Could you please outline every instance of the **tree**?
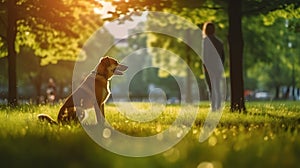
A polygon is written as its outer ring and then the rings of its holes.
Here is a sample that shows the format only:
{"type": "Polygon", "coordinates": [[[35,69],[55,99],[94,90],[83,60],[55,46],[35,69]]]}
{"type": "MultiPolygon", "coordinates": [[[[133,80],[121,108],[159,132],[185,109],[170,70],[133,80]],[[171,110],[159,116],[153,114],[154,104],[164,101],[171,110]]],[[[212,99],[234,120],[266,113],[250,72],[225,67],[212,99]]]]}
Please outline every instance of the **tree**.
{"type": "Polygon", "coordinates": [[[7,4],[7,16],[8,20],[7,23],[7,42],[8,60],[8,76],[9,76],[8,103],[14,106],[17,104],[17,87],[16,64],[16,59],[15,42],[17,31],[17,18],[15,13],[16,9],[16,0],[11,0],[6,2],[7,4]]]}
{"type": "Polygon", "coordinates": [[[228,7],[229,27],[228,34],[230,58],[230,73],[231,93],[231,111],[245,111],[244,91],[243,70],[243,48],[242,23],[242,0],[229,0],[228,3],[228,7]]]}
{"type": "MultiPolygon", "coordinates": [[[[243,28],[244,32],[244,36],[247,41],[244,54],[245,59],[244,63],[245,71],[245,87],[252,90],[256,89],[272,91],[275,99],[283,98],[280,94],[280,89],[283,87],[288,87],[292,86],[293,80],[297,81],[297,76],[293,76],[293,70],[296,74],[300,73],[298,68],[292,65],[297,65],[299,58],[297,54],[300,50],[295,47],[299,42],[298,36],[296,18],[284,18],[277,16],[274,18],[270,18],[273,14],[272,13],[262,16],[252,16],[244,17],[243,21],[244,25],[243,28]],[[289,44],[293,44],[290,47],[289,44]]],[[[297,18],[297,15],[293,16],[297,18]]]]}
{"type": "MultiPolygon", "coordinates": [[[[57,51],[50,50],[57,48],[60,44],[60,49],[64,50],[67,44],[77,43],[79,48],[78,40],[82,40],[84,34],[81,30],[89,25],[92,28],[96,28],[90,25],[102,23],[100,18],[93,10],[97,7],[101,7],[101,4],[92,0],[88,2],[81,0],[72,1],[48,0],[29,0],[25,1],[13,0],[5,0],[0,2],[1,17],[1,21],[6,27],[6,29],[1,29],[1,42],[0,44],[2,53],[7,53],[8,63],[8,80],[9,86],[8,103],[13,106],[17,105],[17,81],[16,68],[17,46],[17,36],[23,33],[30,33],[35,34],[35,40],[38,41],[31,46],[29,46],[35,49],[39,56],[48,57],[49,62],[57,60],[57,58],[62,59],[76,59],[74,49],[77,47],[73,45],[73,50],[67,50],[72,51],[62,56],[63,58],[59,57],[60,53],[57,51]],[[58,36],[66,41],[57,44],[57,41],[50,42],[53,38],[48,39],[47,34],[53,37],[58,36]],[[53,51],[51,55],[47,55],[45,50],[49,50],[53,51]],[[26,32],[22,32],[22,30],[27,30],[26,32]],[[67,37],[74,37],[71,39],[67,37]]],[[[26,44],[26,40],[19,42],[24,44],[26,44]]]]}
{"type": "Polygon", "coordinates": [[[75,61],[63,61],[61,60],[56,64],[41,65],[41,57],[36,56],[31,48],[25,46],[20,49],[20,53],[17,57],[17,67],[18,88],[25,90],[28,85],[31,89],[31,92],[23,92],[23,96],[28,97],[35,101],[35,102],[40,103],[40,97],[45,96],[46,92],[45,91],[45,87],[49,79],[49,78],[53,78],[55,82],[57,87],[56,98],[58,99],[66,96],[63,90],[67,85],[67,87],[71,86],[72,80],[72,72],[74,67],[75,61]]]}
{"type": "MultiPolygon", "coordinates": [[[[299,44],[299,39],[295,37],[298,37],[300,32],[300,21],[299,23],[300,13],[299,2],[296,3],[292,4],[291,4],[282,9],[270,12],[265,18],[265,24],[268,25],[280,24],[281,23],[285,25],[285,28],[281,29],[281,35],[284,35],[282,48],[285,53],[285,59],[283,60],[287,66],[290,70],[287,72],[292,72],[287,76],[291,78],[289,79],[291,80],[284,80],[289,82],[289,84],[287,84],[287,90],[284,97],[287,98],[289,97],[290,87],[291,86],[292,88],[291,93],[292,91],[292,96],[293,100],[295,100],[297,95],[299,98],[299,88],[296,91],[296,87],[300,87],[299,86],[299,83],[298,86],[297,85],[297,80],[298,74],[296,77],[297,72],[299,72],[299,68],[295,65],[299,65],[299,57],[297,57],[297,53],[299,53],[299,48],[295,47],[299,44]]],[[[275,92],[278,93],[278,87],[275,92]]]]}
{"type": "Polygon", "coordinates": [[[295,8],[299,8],[299,3],[291,0],[276,0],[272,1],[266,0],[257,1],[245,0],[230,0],[224,1],[216,0],[208,6],[204,6],[201,0],[197,5],[193,2],[189,1],[174,0],[170,2],[164,1],[157,1],[153,2],[147,1],[133,0],[128,2],[122,1],[114,2],[117,8],[116,16],[120,16],[122,14],[129,14],[129,8],[133,10],[157,10],[168,9],[168,11],[178,11],[186,8],[191,11],[197,8],[201,8],[222,9],[226,10],[228,13],[229,25],[228,38],[229,42],[230,62],[231,96],[231,111],[246,111],[244,96],[243,64],[243,47],[242,24],[242,17],[245,15],[254,15],[265,14],[271,11],[280,9],[284,9],[290,4],[294,4],[295,8]],[[220,7],[216,4],[221,4],[221,7],[220,7]]]}
{"type": "MultiPolygon", "coordinates": [[[[147,33],[148,38],[147,41],[148,46],[161,48],[172,52],[181,57],[186,62],[188,66],[187,70],[183,69],[184,65],[179,58],[174,57],[170,58],[170,54],[166,54],[165,51],[161,50],[154,49],[149,51],[154,58],[153,64],[166,68],[181,77],[185,76],[187,81],[184,81],[186,102],[192,102],[193,98],[193,91],[191,79],[192,75],[189,70],[190,67],[196,76],[200,76],[201,66],[201,61],[199,57],[188,45],[183,42],[181,42],[177,39],[169,36],[158,33],[147,33]]],[[[156,31],[169,32],[177,32],[178,37],[184,37],[190,44],[194,40],[193,37],[198,37],[196,40],[202,40],[198,36],[194,36],[193,31],[188,30],[192,27],[187,27],[187,25],[182,24],[182,19],[181,21],[176,18],[169,16],[163,19],[172,24],[172,25],[165,24],[165,22],[157,17],[148,17],[146,27],[155,27],[156,31]]],[[[195,11],[194,13],[197,14],[198,13],[203,19],[200,19],[196,17],[192,18],[187,18],[187,20],[197,20],[197,24],[205,21],[204,18],[210,14],[206,14],[214,11],[208,10],[204,12],[195,11]]],[[[152,9],[157,10],[164,8],[171,9],[172,3],[165,4],[163,2],[157,5],[153,4],[151,7],[152,9]]],[[[178,12],[182,15],[188,15],[190,11],[189,12],[186,8],[181,11],[173,11],[173,13],[178,12]]],[[[121,4],[124,2],[117,2],[117,10],[121,5],[122,9],[128,4],[121,4]]],[[[158,73],[162,76],[166,77],[170,74],[162,73],[158,73]]],[[[142,5],[147,5],[142,2],[137,6],[142,5]]],[[[131,13],[127,14],[130,18],[131,13]]],[[[128,19],[128,17],[124,17],[124,19],[128,19]]],[[[129,2],[133,4],[135,4],[134,2],[129,2]]],[[[130,3],[128,5],[127,7],[130,7],[130,3]]],[[[124,22],[121,18],[120,21],[124,22]]],[[[199,49],[201,46],[199,44],[199,49]]]]}

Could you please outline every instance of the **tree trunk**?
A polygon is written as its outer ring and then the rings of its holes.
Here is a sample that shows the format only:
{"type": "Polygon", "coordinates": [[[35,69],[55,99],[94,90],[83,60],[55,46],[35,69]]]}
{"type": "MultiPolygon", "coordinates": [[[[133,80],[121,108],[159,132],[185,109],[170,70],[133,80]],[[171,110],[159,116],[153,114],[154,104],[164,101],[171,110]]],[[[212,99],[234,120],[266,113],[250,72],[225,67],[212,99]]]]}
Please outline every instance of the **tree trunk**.
{"type": "Polygon", "coordinates": [[[16,64],[16,57],[17,55],[15,49],[15,42],[17,31],[17,26],[16,19],[17,21],[16,12],[16,4],[15,0],[8,0],[7,3],[7,13],[8,17],[7,36],[8,56],[8,104],[12,106],[16,106],[18,101],[17,100],[17,83],[16,64]]]}
{"type": "Polygon", "coordinates": [[[290,91],[290,86],[288,86],[284,94],[284,99],[289,99],[290,91]]]}
{"type": "MultiPolygon", "coordinates": [[[[188,103],[192,103],[193,98],[191,97],[193,97],[192,92],[192,83],[191,81],[192,75],[189,68],[187,68],[187,78],[186,80],[187,84],[186,101],[188,103]]],[[[188,66],[190,64],[189,62],[188,66]]]]}
{"type": "Polygon", "coordinates": [[[42,74],[43,70],[42,68],[38,68],[41,70],[39,70],[39,74],[34,78],[33,77],[32,81],[34,84],[36,91],[36,103],[39,104],[44,103],[42,102],[41,101],[41,96],[44,94],[40,91],[43,91],[40,89],[42,89],[43,73],[42,74]]]}
{"type": "Polygon", "coordinates": [[[229,41],[230,63],[230,71],[231,93],[231,111],[237,111],[241,112],[246,110],[245,106],[244,97],[244,92],[243,69],[243,46],[242,27],[241,23],[242,17],[241,8],[242,10],[242,0],[229,0],[228,8],[229,24],[229,37],[228,35],[229,41]]]}
{"type": "MultiPolygon", "coordinates": [[[[187,70],[186,86],[187,87],[186,90],[186,96],[185,101],[188,103],[192,103],[192,83],[191,81],[192,75],[190,71],[191,63],[190,49],[191,50],[189,46],[187,44],[186,49],[186,58],[187,64],[188,66],[186,72],[187,70]]],[[[190,44],[190,37],[191,35],[189,30],[186,30],[186,37],[188,41],[187,43],[190,44]]]]}
{"type": "Polygon", "coordinates": [[[280,86],[275,86],[275,95],[274,99],[276,100],[279,99],[280,86]]]}
{"type": "Polygon", "coordinates": [[[42,103],[40,98],[41,94],[41,90],[42,82],[38,80],[34,82],[34,84],[36,92],[36,101],[35,99],[36,103],[37,104],[41,104],[42,103]]]}

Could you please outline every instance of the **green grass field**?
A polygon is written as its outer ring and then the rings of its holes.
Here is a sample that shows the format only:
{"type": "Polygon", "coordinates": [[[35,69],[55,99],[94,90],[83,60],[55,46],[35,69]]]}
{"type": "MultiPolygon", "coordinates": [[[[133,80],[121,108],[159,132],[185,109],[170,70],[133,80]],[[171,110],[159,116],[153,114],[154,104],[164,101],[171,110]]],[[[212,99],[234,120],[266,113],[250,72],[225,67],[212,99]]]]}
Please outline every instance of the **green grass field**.
{"type": "MultiPolygon", "coordinates": [[[[75,168],[86,167],[117,168],[133,167],[150,168],[168,167],[177,168],[217,168],[272,167],[300,167],[300,109],[299,102],[248,102],[247,105],[248,114],[230,113],[227,104],[220,121],[212,136],[202,143],[198,141],[200,129],[203,125],[209,107],[208,103],[201,103],[197,118],[192,128],[186,136],[175,146],[163,153],[153,156],[138,158],[121,156],[110,152],[96,144],[85,132],[80,125],[53,126],[38,121],[36,116],[40,113],[45,113],[49,114],[55,118],[59,109],[59,105],[52,106],[48,105],[37,106],[33,105],[25,105],[15,108],[10,108],[6,106],[0,106],[0,153],[1,167],[52,167],[75,168]]],[[[164,112],[160,115],[158,120],[153,121],[141,124],[127,119],[118,113],[114,105],[106,105],[107,120],[117,129],[127,134],[137,136],[144,136],[156,134],[158,122],[162,130],[167,128],[176,117],[179,106],[173,105],[167,106],[164,112]]],[[[148,105],[139,103],[139,108],[147,108],[148,105]]]]}

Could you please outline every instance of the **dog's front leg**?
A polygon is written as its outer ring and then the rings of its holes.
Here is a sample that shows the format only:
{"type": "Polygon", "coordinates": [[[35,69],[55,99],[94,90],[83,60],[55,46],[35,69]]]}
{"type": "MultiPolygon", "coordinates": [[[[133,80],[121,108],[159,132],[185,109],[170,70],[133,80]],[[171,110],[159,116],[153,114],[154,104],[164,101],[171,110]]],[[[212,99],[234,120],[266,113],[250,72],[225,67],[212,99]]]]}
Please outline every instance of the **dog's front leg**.
{"type": "Polygon", "coordinates": [[[105,118],[104,105],[104,104],[103,102],[100,106],[101,113],[103,118],[105,118]]]}
{"type": "Polygon", "coordinates": [[[96,115],[97,123],[102,123],[100,122],[104,121],[105,116],[104,115],[104,104],[99,104],[100,102],[99,103],[95,103],[94,107],[96,115]]]}

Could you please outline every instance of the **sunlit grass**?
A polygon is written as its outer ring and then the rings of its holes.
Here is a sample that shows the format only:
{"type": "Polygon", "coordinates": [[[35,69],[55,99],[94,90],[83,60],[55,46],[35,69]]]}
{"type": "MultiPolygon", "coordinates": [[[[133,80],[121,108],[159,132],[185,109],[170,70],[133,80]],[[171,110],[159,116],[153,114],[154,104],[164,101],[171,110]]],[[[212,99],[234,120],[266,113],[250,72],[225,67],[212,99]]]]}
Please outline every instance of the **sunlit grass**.
{"type": "MultiPolygon", "coordinates": [[[[204,143],[199,143],[198,138],[209,109],[209,104],[205,102],[200,104],[196,120],[188,134],[180,143],[163,153],[155,156],[143,158],[131,158],[119,156],[105,150],[92,141],[84,131],[80,125],[76,124],[61,126],[51,125],[38,121],[37,116],[40,113],[45,113],[50,115],[55,119],[59,108],[60,104],[52,106],[48,105],[34,106],[36,105],[23,105],[16,108],[12,108],[5,106],[0,106],[0,148],[1,152],[0,156],[3,167],[37,167],[130,167],[134,166],[145,167],[174,167],[183,168],[212,166],[217,167],[296,167],[300,165],[300,138],[299,134],[300,126],[300,108],[297,102],[255,102],[247,103],[247,109],[248,113],[231,113],[228,106],[225,107],[222,117],[219,123],[211,136],[204,143]]],[[[178,116],[181,106],[179,105],[168,105],[161,113],[153,115],[158,117],[151,121],[145,122],[141,122],[132,120],[127,117],[130,114],[119,113],[117,108],[114,104],[110,104],[105,107],[108,122],[116,129],[126,134],[134,136],[145,136],[154,135],[168,128],[178,116]]],[[[149,104],[143,103],[137,103],[133,106],[144,109],[149,109],[149,104]]],[[[194,108],[185,108],[186,118],[190,117],[189,114],[194,108]]],[[[187,124],[183,118],[181,125],[187,124]]]]}

